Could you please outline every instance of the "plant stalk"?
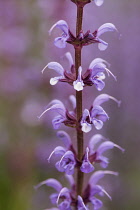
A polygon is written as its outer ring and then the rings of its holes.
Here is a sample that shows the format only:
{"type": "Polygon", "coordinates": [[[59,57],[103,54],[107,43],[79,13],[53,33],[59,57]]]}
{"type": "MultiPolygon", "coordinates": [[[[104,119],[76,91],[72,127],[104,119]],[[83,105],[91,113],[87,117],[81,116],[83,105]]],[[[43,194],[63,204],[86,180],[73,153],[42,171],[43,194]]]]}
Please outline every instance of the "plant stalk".
{"type": "MultiPolygon", "coordinates": [[[[83,132],[78,128],[77,129],[77,148],[78,158],[81,162],[82,161],[83,153],[83,146],[84,142],[83,137],[83,132]]],[[[80,127],[79,126],[79,121],[82,115],[82,91],[76,91],[76,106],[77,114],[77,127],[80,127]]],[[[79,34],[82,29],[83,11],[83,7],[80,7],[78,4],[77,6],[77,14],[76,31],[76,37],[79,34]]],[[[80,168],[78,168],[77,171],[77,181],[76,179],[77,187],[77,197],[78,195],[82,196],[82,192],[84,176],[84,173],[80,171],[80,168]]],[[[78,75],[78,69],[80,65],[81,67],[81,46],[77,46],[79,47],[75,47],[75,62],[76,74],[76,78],[78,75]]]]}

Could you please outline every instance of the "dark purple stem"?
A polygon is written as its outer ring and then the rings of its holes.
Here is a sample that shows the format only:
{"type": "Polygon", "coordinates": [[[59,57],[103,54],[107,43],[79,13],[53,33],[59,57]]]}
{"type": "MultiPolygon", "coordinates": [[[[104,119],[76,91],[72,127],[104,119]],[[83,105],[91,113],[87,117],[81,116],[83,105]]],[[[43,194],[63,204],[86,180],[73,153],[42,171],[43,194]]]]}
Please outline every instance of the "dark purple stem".
{"type": "MultiPolygon", "coordinates": [[[[78,158],[81,162],[82,161],[83,153],[83,143],[84,145],[83,138],[83,133],[79,128],[79,121],[82,115],[82,91],[76,91],[76,101],[77,119],[77,144],[78,158]]],[[[83,9],[84,8],[78,5],[77,6],[77,14],[76,31],[76,37],[79,34],[82,29],[83,10],[83,9]]],[[[83,182],[84,178],[84,173],[80,171],[80,168],[78,168],[77,171],[77,196],[80,195],[82,195],[83,182]]],[[[78,76],[78,69],[80,65],[81,67],[81,47],[79,46],[80,47],[75,47],[75,60],[76,76],[78,76]]]]}

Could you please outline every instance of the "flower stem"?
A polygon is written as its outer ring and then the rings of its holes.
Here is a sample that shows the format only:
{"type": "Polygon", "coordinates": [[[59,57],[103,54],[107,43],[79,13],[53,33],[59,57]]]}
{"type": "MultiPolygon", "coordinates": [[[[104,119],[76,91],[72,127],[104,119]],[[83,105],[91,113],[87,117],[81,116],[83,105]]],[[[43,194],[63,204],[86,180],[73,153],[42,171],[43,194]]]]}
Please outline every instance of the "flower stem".
{"type": "MultiPolygon", "coordinates": [[[[82,161],[83,153],[83,143],[84,145],[83,138],[83,133],[79,128],[79,121],[82,115],[82,91],[76,91],[76,98],[77,122],[77,144],[78,158],[81,162],[82,161]]],[[[83,7],[80,7],[78,4],[77,6],[77,14],[76,31],[76,37],[79,34],[82,29],[83,10],[83,7]]],[[[77,171],[77,196],[80,195],[82,195],[83,181],[84,177],[84,173],[80,171],[80,168],[78,168],[77,171]]],[[[78,69],[80,65],[81,67],[81,46],[77,46],[79,47],[75,47],[75,60],[76,76],[78,76],[78,69]]]]}

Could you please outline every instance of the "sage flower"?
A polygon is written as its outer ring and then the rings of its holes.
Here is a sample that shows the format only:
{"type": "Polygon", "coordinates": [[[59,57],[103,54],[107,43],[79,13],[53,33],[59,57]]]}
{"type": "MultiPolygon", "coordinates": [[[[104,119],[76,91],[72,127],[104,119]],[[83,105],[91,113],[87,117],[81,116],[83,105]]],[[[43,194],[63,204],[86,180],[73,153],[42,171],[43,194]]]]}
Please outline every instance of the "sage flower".
{"type": "Polygon", "coordinates": [[[108,115],[100,105],[105,102],[111,99],[115,101],[118,105],[120,105],[120,101],[119,101],[115,98],[107,94],[102,94],[98,96],[97,96],[93,102],[92,106],[91,106],[90,110],[86,109],[83,111],[83,115],[80,124],[81,122],[81,127],[82,131],[87,133],[88,132],[91,130],[91,126],[93,123],[95,127],[98,131],[99,130],[103,127],[104,122],[109,119],[109,117],[108,115]]]}
{"type": "MultiPolygon", "coordinates": [[[[54,129],[60,129],[58,128],[62,125],[60,124],[63,123],[68,126],[73,127],[77,126],[76,125],[75,111],[68,111],[64,105],[61,101],[56,99],[56,100],[51,101],[48,105],[46,110],[39,116],[39,119],[45,114],[49,111],[53,111],[57,113],[58,114],[52,121],[52,122],[54,129]]],[[[71,102],[75,104],[75,98],[74,100],[75,96],[71,97],[71,102]]]]}
{"type": "Polygon", "coordinates": [[[69,30],[67,23],[65,22],[67,21],[61,20],[60,20],[54,24],[49,31],[50,35],[52,31],[55,27],[56,27],[62,30],[62,32],[63,32],[61,37],[59,37],[55,38],[54,43],[54,45],[58,47],[59,48],[65,48],[66,46],[66,42],[69,37],[68,29],[69,30]]]}

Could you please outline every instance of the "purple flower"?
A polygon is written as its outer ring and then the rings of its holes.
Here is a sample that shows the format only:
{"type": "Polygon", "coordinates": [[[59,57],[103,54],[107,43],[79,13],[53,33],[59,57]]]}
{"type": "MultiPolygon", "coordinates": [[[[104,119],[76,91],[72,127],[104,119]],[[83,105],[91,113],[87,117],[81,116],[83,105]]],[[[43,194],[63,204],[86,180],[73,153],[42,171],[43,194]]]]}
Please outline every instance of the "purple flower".
{"type": "Polygon", "coordinates": [[[108,63],[104,60],[100,58],[97,58],[93,60],[90,64],[88,69],[84,75],[83,76],[83,81],[85,85],[89,85],[90,86],[94,84],[98,91],[100,91],[104,88],[105,84],[103,80],[105,79],[105,75],[104,72],[107,72],[108,76],[112,75],[116,81],[116,78],[108,68],[107,70],[107,64],[109,67],[109,63],[108,63]]]}
{"type": "MultiPolygon", "coordinates": [[[[64,210],[71,210],[71,207],[70,207],[72,199],[71,198],[71,191],[67,188],[65,187],[63,188],[60,182],[55,179],[51,178],[50,179],[46,179],[48,180],[43,181],[36,186],[35,185],[35,189],[37,189],[43,185],[44,185],[44,184],[53,188],[56,190],[56,193],[51,194],[50,197],[52,204],[54,204],[58,206],[58,208],[52,208],[52,210],[54,209],[55,210],[55,209],[64,210]]],[[[74,181],[73,177],[71,175],[67,175],[66,177],[69,182],[72,189],[73,189],[75,184],[74,181]]]]}
{"type": "Polygon", "coordinates": [[[123,152],[124,152],[124,149],[118,145],[104,138],[102,135],[97,134],[95,135],[90,139],[89,144],[89,150],[90,156],[89,154],[89,159],[91,163],[95,162],[100,163],[101,167],[106,168],[108,166],[109,162],[108,158],[104,156],[103,155],[104,152],[110,149],[113,149],[115,147],[119,149],[123,152]],[[102,143],[95,149],[96,145],[102,140],[106,140],[102,143]]]}
{"type": "Polygon", "coordinates": [[[54,43],[54,45],[58,47],[59,48],[65,48],[66,46],[66,42],[69,37],[69,29],[67,24],[66,21],[62,20],[60,20],[54,24],[49,31],[50,35],[52,31],[55,27],[56,27],[62,30],[63,33],[62,33],[61,37],[59,37],[55,38],[54,43]]]}
{"type": "Polygon", "coordinates": [[[69,150],[62,156],[62,157],[56,164],[56,168],[59,170],[57,171],[64,172],[69,175],[72,175],[74,173],[74,169],[76,164],[75,156],[73,152],[69,150]]]}
{"type": "Polygon", "coordinates": [[[97,184],[99,180],[103,178],[106,174],[109,174],[117,176],[118,174],[117,172],[109,171],[96,171],[96,173],[95,171],[91,177],[90,177],[87,188],[85,189],[83,199],[85,204],[89,202],[91,202],[93,204],[94,208],[94,210],[97,210],[101,208],[103,204],[101,200],[100,200],[95,197],[96,195],[103,196],[104,196],[105,193],[110,199],[111,199],[110,195],[106,192],[102,186],[98,185],[97,184]]]}
{"type": "Polygon", "coordinates": [[[94,170],[94,166],[90,163],[89,158],[89,149],[87,146],[86,151],[86,152],[82,161],[82,166],[81,164],[80,170],[85,173],[89,173],[93,171],[94,170]]]}
{"type": "MultiPolygon", "coordinates": [[[[117,31],[116,27],[111,23],[106,23],[100,26],[96,31],[92,33],[89,31],[88,31],[84,34],[82,31],[75,37],[71,32],[69,29],[68,25],[65,20],[60,20],[54,24],[49,31],[51,33],[54,28],[56,27],[61,29],[62,31],[63,32],[61,37],[59,37],[55,38],[54,44],[59,48],[64,48],[66,47],[66,43],[69,43],[76,47],[77,46],[85,46],[94,43],[98,43],[98,47],[101,51],[106,49],[108,47],[108,43],[99,38],[103,33],[110,31],[117,31]]],[[[95,1],[96,5],[100,6],[103,2],[104,1],[98,0],[95,1]]]]}
{"type": "Polygon", "coordinates": [[[48,159],[48,161],[50,161],[50,157],[51,158],[53,154],[57,156],[60,156],[61,158],[55,165],[58,171],[63,172],[64,172],[69,175],[73,174],[74,173],[74,169],[76,164],[75,153],[75,151],[72,145],[72,143],[70,137],[67,133],[63,131],[59,131],[58,133],[57,131],[57,136],[62,140],[65,146],[65,147],[58,146],[53,150],[48,159]]]}
{"type": "Polygon", "coordinates": [[[99,42],[98,47],[101,51],[106,50],[108,46],[108,43],[99,38],[103,33],[110,31],[117,31],[116,26],[115,28],[114,24],[110,23],[106,23],[102,25],[98,28],[96,38],[99,42]]]}
{"type": "Polygon", "coordinates": [[[95,124],[94,125],[97,130],[99,130],[103,127],[103,123],[110,118],[108,117],[107,113],[104,110],[100,105],[105,102],[111,99],[113,100],[120,105],[120,101],[119,101],[113,97],[107,94],[102,94],[98,96],[97,96],[94,101],[90,109],[90,110],[85,109],[83,113],[83,114],[80,124],[81,122],[81,127],[82,131],[87,133],[88,132],[91,130],[91,124],[95,124]]]}
{"type": "Polygon", "coordinates": [[[78,82],[81,82],[81,72],[82,70],[80,66],[79,69],[79,75],[77,80],[76,81],[76,76],[75,67],[73,63],[73,59],[70,53],[68,51],[65,55],[69,62],[70,68],[70,70],[66,70],[61,66],[62,65],[56,62],[51,62],[46,65],[42,71],[42,74],[46,68],[52,69],[56,71],[60,76],[55,77],[50,79],[50,84],[52,85],[56,85],[59,81],[61,82],[65,82],[69,83],[69,84],[74,86],[74,89],[79,90],[82,90],[83,89],[84,84],[83,83],[82,89],[81,88],[78,82]]]}
{"type": "MultiPolygon", "coordinates": [[[[62,123],[63,123],[68,126],[73,127],[77,126],[76,125],[75,111],[68,111],[65,107],[63,103],[59,100],[55,100],[51,101],[48,105],[47,108],[39,117],[39,119],[46,113],[49,111],[54,111],[59,114],[52,120],[52,122],[54,129],[59,129],[59,128],[61,124],[62,123]]],[[[75,97],[73,96],[71,97],[70,95],[70,99],[72,103],[75,107],[75,97]]]]}

